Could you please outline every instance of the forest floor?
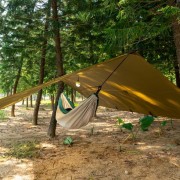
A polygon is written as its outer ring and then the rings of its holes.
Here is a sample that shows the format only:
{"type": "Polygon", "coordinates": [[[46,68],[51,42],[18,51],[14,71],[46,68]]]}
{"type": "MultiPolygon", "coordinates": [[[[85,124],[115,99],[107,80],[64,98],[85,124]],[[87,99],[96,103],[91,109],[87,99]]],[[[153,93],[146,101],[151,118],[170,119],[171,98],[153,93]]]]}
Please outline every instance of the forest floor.
{"type": "MultiPolygon", "coordinates": [[[[126,121],[138,126],[138,120],[142,115],[134,113],[122,112],[105,108],[99,108],[97,116],[92,123],[83,128],[75,130],[67,130],[57,125],[56,138],[50,140],[47,136],[47,132],[51,115],[51,110],[46,108],[41,108],[40,112],[39,125],[35,126],[31,124],[33,109],[31,108],[27,109],[21,106],[16,106],[16,117],[7,117],[0,120],[0,179],[7,180],[66,180],[160,180],[180,180],[180,120],[173,120],[173,127],[171,126],[170,119],[164,118],[157,118],[148,131],[138,133],[136,142],[133,142],[131,138],[126,139],[129,135],[128,130],[121,130],[116,124],[118,116],[126,121]],[[69,136],[74,140],[73,146],[68,146],[63,144],[63,140],[69,136]],[[160,124],[164,119],[167,120],[167,125],[160,130],[160,124]],[[32,146],[27,150],[28,144],[32,146]]],[[[10,109],[8,107],[5,111],[9,113],[10,109]]]]}

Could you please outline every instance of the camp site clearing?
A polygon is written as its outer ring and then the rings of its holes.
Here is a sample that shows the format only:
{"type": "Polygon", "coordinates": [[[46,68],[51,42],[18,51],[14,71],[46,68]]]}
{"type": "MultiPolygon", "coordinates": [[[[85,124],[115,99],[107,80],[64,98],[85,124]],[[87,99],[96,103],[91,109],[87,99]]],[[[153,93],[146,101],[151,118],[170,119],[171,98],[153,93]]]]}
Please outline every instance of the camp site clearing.
{"type": "Polygon", "coordinates": [[[127,122],[131,122],[136,128],[139,118],[143,116],[140,114],[100,107],[98,109],[96,118],[86,126],[80,129],[72,130],[67,130],[58,125],[56,133],[58,135],[53,139],[49,139],[47,132],[51,115],[51,110],[46,106],[40,109],[39,126],[33,126],[31,122],[33,113],[32,107],[27,109],[21,105],[17,105],[16,109],[16,117],[13,118],[9,116],[10,108],[5,108],[6,118],[0,119],[0,179],[7,180],[19,179],[28,180],[36,179],[39,180],[69,180],[74,179],[81,180],[100,180],[154,180],[158,179],[169,180],[176,180],[180,179],[180,131],[179,120],[166,118],[156,118],[154,122],[150,127],[148,131],[143,132],[139,131],[135,141],[133,141],[128,130],[122,129],[117,126],[117,119],[120,118],[127,122]],[[70,136],[73,141],[72,145],[64,145],[64,139],[70,136]],[[168,123],[162,129],[160,125],[165,119],[168,123]],[[28,145],[30,145],[28,150],[28,145]]]}

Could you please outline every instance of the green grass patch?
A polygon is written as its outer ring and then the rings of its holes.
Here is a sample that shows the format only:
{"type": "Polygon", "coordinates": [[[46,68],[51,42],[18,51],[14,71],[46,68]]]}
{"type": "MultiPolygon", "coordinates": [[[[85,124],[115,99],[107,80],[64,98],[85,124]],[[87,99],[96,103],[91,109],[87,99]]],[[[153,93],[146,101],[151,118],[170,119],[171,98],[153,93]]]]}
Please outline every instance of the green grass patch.
{"type": "Polygon", "coordinates": [[[49,100],[41,100],[41,107],[47,108],[51,108],[51,101],[49,100]]]}
{"type": "Polygon", "coordinates": [[[6,118],[6,114],[4,110],[0,110],[0,120],[4,120],[6,118]]]}
{"type": "Polygon", "coordinates": [[[10,150],[8,154],[10,156],[12,156],[18,158],[29,158],[38,157],[39,155],[40,146],[38,142],[34,141],[26,141],[22,142],[19,142],[14,144],[10,150]]]}
{"type": "Polygon", "coordinates": [[[41,100],[41,104],[44,105],[51,105],[51,101],[49,100],[41,100]]]}

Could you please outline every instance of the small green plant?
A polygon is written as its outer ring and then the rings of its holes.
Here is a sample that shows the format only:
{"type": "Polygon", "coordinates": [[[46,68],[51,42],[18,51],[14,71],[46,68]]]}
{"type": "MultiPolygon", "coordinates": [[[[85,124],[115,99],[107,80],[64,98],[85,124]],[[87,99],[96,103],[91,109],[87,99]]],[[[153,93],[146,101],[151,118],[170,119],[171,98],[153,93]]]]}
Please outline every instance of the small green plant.
{"type": "Polygon", "coordinates": [[[171,124],[171,128],[174,129],[173,122],[172,118],[170,122],[171,124]]]}
{"type": "Polygon", "coordinates": [[[118,118],[117,121],[117,125],[119,125],[119,126],[125,122],[120,118],[118,118]]]}
{"type": "Polygon", "coordinates": [[[8,155],[13,156],[17,158],[28,158],[37,157],[39,154],[39,144],[37,142],[33,141],[27,141],[25,142],[19,142],[14,144],[10,150],[10,153],[9,151],[8,155]]]}
{"type": "Polygon", "coordinates": [[[72,146],[73,142],[73,139],[72,138],[68,136],[68,137],[65,138],[63,142],[63,144],[70,146],[72,146]]]}
{"type": "Polygon", "coordinates": [[[160,123],[159,130],[159,137],[162,133],[163,135],[164,129],[164,128],[167,124],[167,121],[163,121],[160,123]]]}
{"type": "Polygon", "coordinates": [[[168,121],[164,121],[162,122],[161,122],[160,126],[161,124],[161,128],[162,127],[166,126],[167,122],[168,121]]]}
{"type": "MultiPolygon", "coordinates": [[[[122,128],[126,129],[130,131],[134,142],[136,138],[136,136],[134,131],[134,127],[132,123],[126,123],[120,118],[118,118],[117,123],[119,127],[119,129],[120,127],[122,131],[122,128]]],[[[121,145],[120,148],[121,150],[121,145]]],[[[128,137],[129,139],[129,136],[128,137]]],[[[127,141],[127,138],[126,139],[127,141]]]]}
{"type": "Polygon", "coordinates": [[[144,117],[139,119],[139,121],[140,127],[142,131],[148,131],[148,129],[152,123],[153,123],[155,118],[152,116],[144,116],[144,117]]]}
{"type": "Polygon", "coordinates": [[[122,133],[122,129],[121,125],[125,122],[120,118],[118,118],[117,121],[116,125],[120,130],[122,133]]]}
{"type": "Polygon", "coordinates": [[[135,142],[139,129],[141,129],[143,131],[147,131],[150,126],[153,122],[154,121],[154,117],[152,116],[145,116],[139,119],[139,127],[138,127],[135,129],[133,124],[131,123],[125,123],[121,118],[117,118],[119,119],[117,120],[120,128],[123,128],[129,130],[132,136],[134,142],[135,142]]]}
{"type": "Polygon", "coordinates": [[[132,136],[134,142],[136,139],[137,132],[136,134],[134,128],[134,127],[132,123],[123,123],[121,127],[126,129],[130,131],[132,136]]]}
{"type": "Polygon", "coordinates": [[[91,127],[90,131],[91,129],[90,135],[94,135],[94,127],[95,126],[91,127]]]}

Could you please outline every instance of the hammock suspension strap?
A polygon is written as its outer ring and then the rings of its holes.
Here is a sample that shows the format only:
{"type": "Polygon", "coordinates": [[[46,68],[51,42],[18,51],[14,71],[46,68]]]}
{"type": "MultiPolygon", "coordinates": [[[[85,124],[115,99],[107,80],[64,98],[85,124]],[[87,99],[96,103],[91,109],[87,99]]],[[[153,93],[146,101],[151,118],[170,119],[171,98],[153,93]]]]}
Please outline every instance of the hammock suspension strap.
{"type": "Polygon", "coordinates": [[[99,87],[98,85],[98,89],[95,94],[97,97],[100,91],[101,91],[102,87],[106,82],[113,74],[122,64],[128,57],[129,55],[130,54],[134,52],[131,52],[126,55],[128,56],[125,56],[125,57],[117,66],[109,75],[102,83],[99,87]]]}

